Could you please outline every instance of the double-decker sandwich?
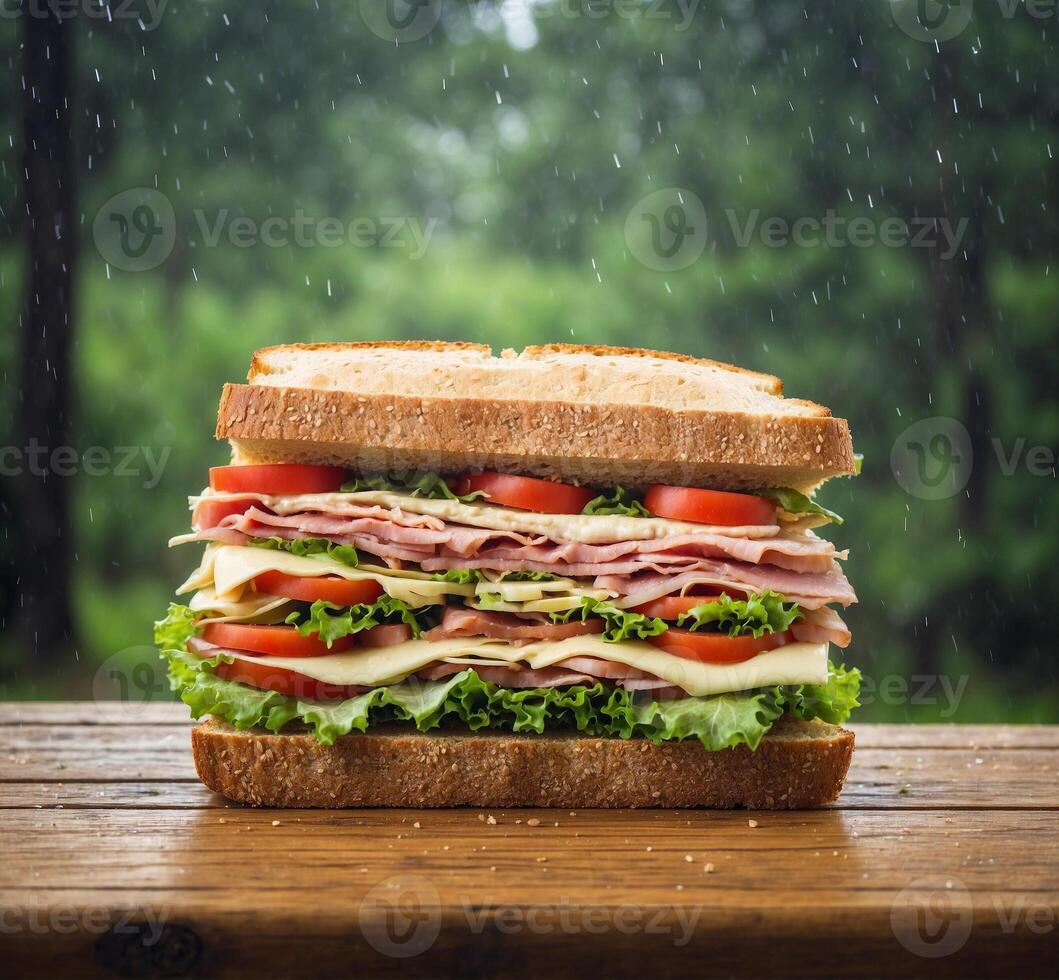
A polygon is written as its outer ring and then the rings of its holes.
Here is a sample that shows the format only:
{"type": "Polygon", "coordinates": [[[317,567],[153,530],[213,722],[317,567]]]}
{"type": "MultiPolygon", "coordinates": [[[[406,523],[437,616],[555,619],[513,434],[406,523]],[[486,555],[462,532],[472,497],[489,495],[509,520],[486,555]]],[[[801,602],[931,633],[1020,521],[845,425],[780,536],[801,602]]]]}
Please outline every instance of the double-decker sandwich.
{"type": "Polygon", "coordinates": [[[211,469],[208,488],[191,500],[193,530],[170,543],[204,542],[202,559],[155,632],[175,688],[196,717],[211,716],[192,733],[197,772],[209,787],[241,802],[286,806],[738,806],[788,808],[818,805],[837,797],[850,761],[854,737],[840,726],[856,703],[859,675],[828,657],[851,640],[838,610],[857,598],[838,563],[847,556],[815,530],[838,517],[811,498],[824,479],[855,474],[848,424],[812,402],[783,398],[779,379],[708,360],[646,350],[555,345],[493,355],[483,344],[407,342],[279,346],[256,352],[246,384],[224,387],[216,435],[232,444],[232,464],[211,469]]]}

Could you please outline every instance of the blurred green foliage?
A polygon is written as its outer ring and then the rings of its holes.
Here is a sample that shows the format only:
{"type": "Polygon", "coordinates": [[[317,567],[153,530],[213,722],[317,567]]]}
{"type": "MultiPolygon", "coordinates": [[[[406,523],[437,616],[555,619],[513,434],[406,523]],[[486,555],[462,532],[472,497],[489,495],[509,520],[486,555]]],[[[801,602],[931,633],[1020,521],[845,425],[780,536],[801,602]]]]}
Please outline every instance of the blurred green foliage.
{"type": "MultiPolygon", "coordinates": [[[[255,347],[289,341],[428,337],[485,341],[496,348],[554,341],[646,346],[714,357],[783,376],[788,393],[822,402],[849,419],[866,464],[861,478],[826,486],[821,499],[848,519],[829,534],[852,552],[846,568],[862,599],[848,614],[856,639],[847,659],[874,679],[940,674],[966,687],[954,712],[937,684],[918,698],[877,697],[861,719],[1059,721],[1048,614],[1056,607],[1059,517],[1053,480],[1020,466],[1005,476],[992,444],[1059,447],[1055,155],[1058,144],[1055,25],[981,4],[965,32],[936,46],[908,37],[891,14],[893,4],[701,3],[686,30],[677,4],[652,5],[629,17],[599,3],[489,3],[445,2],[440,24],[423,39],[395,46],[368,30],[356,4],[302,0],[239,5],[171,0],[152,32],[124,19],[75,24],[82,234],[76,331],[76,447],[148,446],[168,454],[162,482],[146,489],[143,477],[73,477],[79,650],[44,677],[27,678],[17,649],[0,648],[1,696],[88,694],[99,663],[148,641],[149,626],[196,559],[193,547],[166,552],[163,542],[186,527],[185,497],[226,454],[211,438],[220,384],[240,378],[255,347]],[[737,244],[728,219],[823,217],[832,209],[842,217],[967,220],[960,250],[948,261],[920,247],[737,244]],[[384,247],[209,244],[203,227],[303,213],[315,217],[436,220],[423,257],[384,247]],[[950,415],[967,425],[976,455],[967,492],[933,503],[903,492],[888,463],[895,439],[912,421],[950,415]],[[108,264],[93,243],[92,220],[109,197],[134,186],[158,189],[176,210],[176,246],[156,270],[130,273],[108,264]],[[705,253],[688,268],[660,273],[638,262],[624,234],[625,216],[644,194],[665,187],[687,188],[704,203],[709,231],[705,253]]],[[[22,283],[17,100],[0,104],[0,314],[17,325],[22,283]]],[[[17,20],[1,21],[0,83],[18,90],[17,20]]],[[[0,351],[5,421],[17,392],[16,329],[0,351]]]]}

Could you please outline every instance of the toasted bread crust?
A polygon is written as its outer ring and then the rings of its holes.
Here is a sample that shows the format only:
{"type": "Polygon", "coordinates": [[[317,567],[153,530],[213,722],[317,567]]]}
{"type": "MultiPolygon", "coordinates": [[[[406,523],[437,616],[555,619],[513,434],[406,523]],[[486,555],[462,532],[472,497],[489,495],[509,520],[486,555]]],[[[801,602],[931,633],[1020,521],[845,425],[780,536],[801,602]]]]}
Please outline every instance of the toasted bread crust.
{"type": "Polygon", "coordinates": [[[231,440],[238,462],[311,462],[343,465],[366,472],[397,468],[456,472],[472,469],[495,469],[593,485],[620,484],[631,488],[657,482],[745,490],[780,485],[808,492],[828,477],[853,474],[854,462],[848,423],[827,415],[793,416],[782,419],[733,412],[675,411],[648,405],[588,405],[543,401],[504,401],[482,398],[423,398],[229,383],[222,391],[216,437],[231,440]]]}
{"type": "Polygon", "coordinates": [[[706,751],[695,739],[656,746],[641,739],[597,738],[561,733],[521,735],[488,731],[421,733],[396,724],[343,737],[328,747],[303,732],[273,734],[259,730],[239,732],[227,723],[211,718],[192,731],[192,745],[198,775],[207,787],[240,803],[280,807],[447,807],[456,806],[593,808],[632,807],[688,807],[796,809],[820,806],[838,797],[852,757],[854,734],[821,722],[804,722],[781,718],[754,752],[744,746],[715,752],[706,751]]]}

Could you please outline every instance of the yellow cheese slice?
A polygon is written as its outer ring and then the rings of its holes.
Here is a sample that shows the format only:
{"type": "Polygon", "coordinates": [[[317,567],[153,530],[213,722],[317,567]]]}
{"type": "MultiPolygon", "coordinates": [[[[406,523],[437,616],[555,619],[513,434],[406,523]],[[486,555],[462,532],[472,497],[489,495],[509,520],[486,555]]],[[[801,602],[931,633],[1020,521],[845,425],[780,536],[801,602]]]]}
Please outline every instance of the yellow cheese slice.
{"type": "Polygon", "coordinates": [[[378,686],[396,682],[434,661],[478,657],[495,662],[522,663],[533,668],[552,666],[573,657],[586,656],[626,664],[654,675],[680,687],[695,697],[783,684],[826,683],[828,644],[791,643],[738,664],[707,664],[676,657],[642,641],[606,643],[594,635],[549,642],[537,642],[516,646],[497,640],[470,638],[436,641],[414,640],[381,649],[363,648],[340,654],[310,658],[246,657],[236,654],[238,659],[251,659],[256,663],[289,669],[329,684],[378,686]]]}
{"type": "Polygon", "coordinates": [[[427,575],[418,572],[415,578],[392,574],[390,570],[374,565],[349,566],[323,556],[296,556],[281,550],[248,546],[210,545],[206,549],[200,566],[177,591],[177,595],[212,585],[217,597],[239,601],[244,589],[256,576],[268,571],[276,571],[293,576],[306,577],[333,575],[352,581],[374,580],[390,595],[414,607],[440,603],[446,595],[470,596],[474,594],[474,586],[433,580],[427,575]]]}

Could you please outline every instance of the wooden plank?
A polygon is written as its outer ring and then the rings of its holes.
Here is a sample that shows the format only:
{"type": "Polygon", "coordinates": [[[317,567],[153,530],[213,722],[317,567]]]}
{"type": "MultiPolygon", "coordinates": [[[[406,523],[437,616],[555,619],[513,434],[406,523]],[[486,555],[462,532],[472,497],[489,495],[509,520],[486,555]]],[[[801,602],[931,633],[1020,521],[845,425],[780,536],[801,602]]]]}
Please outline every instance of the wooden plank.
{"type": "Polygon", "coordinates": [[[951,815],[823,812],[772,814],[580,811],[530,826],[540,811],[497,812],[491,825],[472,811],[394,812],[239,811],[234,813],[64,810],[8,813],[0,824],[0,906],[6,910],[0,949],[19,975],[60,975],[91,958],[102,934],[132,908],[136,920],[184,929],[168,945],[199,945],[193,974],[333,975],[355,961],[361,973],[502,973],[520,977],[563,971],[605,955],[609,973],[643,976],[646,958],[662,957],[667,973],[772,973],[799,976],[822,970],[852,975],[963,975],[991,971],[1006,975],[1048,975],[1056,965],[1058,816],[1050,813],[965,811],[951,815]],[[973,924],[940,959],[923,959],[913,928],[914,905],[947,897],[960,925],[973,924]],[[56,912],[74,931],[57,935],[56,912]]]}
{"type": "MultiPolygon", "coordinates": [[[[853,764],[838,806],[846,808],[885,807],[898,809],[932,807],[1059,807],[1059,752],[1043,749],[874,749],[861,747],[854,753],[853,764]]],[[[82,726],[35,725],[0,727],[0,787],[4,782],[40,784],[30,790],[18,790],[0,800],[23,799],[27,805],[54,805],[62,800],[44,788],[50,783],[105,782],[184,782],[196,780],[187,729],[177,726],[143,726],[134,730],[122,725],[97,725],[87,734],[82,726]]],[[[143,793],[108,795],[107,800],[142,799],[143,793]]],[[[85,791],[89,798],[97,794],[95,789],[85,791]]]]}
{"type": "Polygon", "coordinates": [[[138,704],[115,701],[109,702],[79,701],[75,702],[16,702],[0,703],[0,726],[41,724],[88,725],[194,725],[186,705],[178,701],[161,701],[138,704]]]}
{"type": "MultiPolygon", "coordinates": [[[[1038,750],[978,754],[974,752],[866,750],[857,751],[842,796],[834,806],[841,809],[949,809],[975,807],[997,809],[1042,808],[1059,810],[1059,763],[1055,753],[1038,750]]],[[[75,763],[64,753],[44,758],[28,753],[34,764],[0,764],[0,771],[11,772],[21,781],[0,781],[0,808],[71,806],[89,807],[210,808],[224,805],[223,798],[213,795],[198,784],[186,745],[175,749],[169,744],[166,756],[147,754],[129,756],[118,753],[107,763],[89,758],[87,764],[75,763]],[[135,775],[149,770],[154,780],[142,780],[135,775]],[[58,759],[65,759],[66,769],[57,770],[58,759]],[[157,777],[159,771],[172,774],[162,781],[157,777]]]]}
{"type": "Polygon", "coordinates": [[[1059,726],[1037,725],[963,725],[941,724],[917,725],[875,724],[849,725],[855,731],[857,748],[893,748],[1012,749],[1059,749],[1059,726]]]}

